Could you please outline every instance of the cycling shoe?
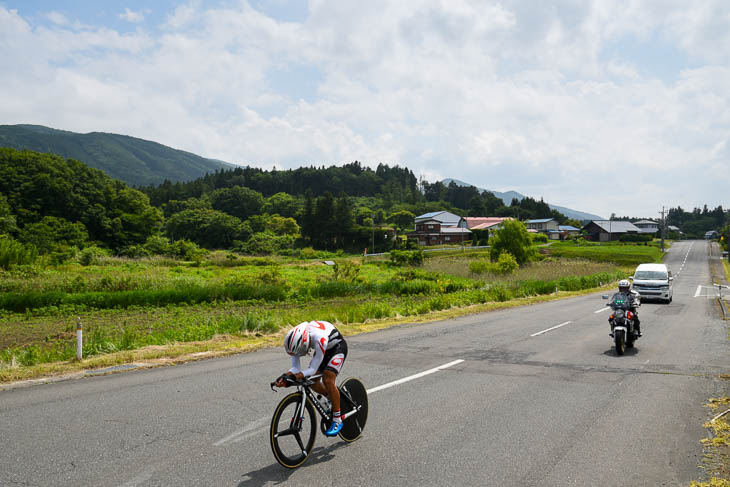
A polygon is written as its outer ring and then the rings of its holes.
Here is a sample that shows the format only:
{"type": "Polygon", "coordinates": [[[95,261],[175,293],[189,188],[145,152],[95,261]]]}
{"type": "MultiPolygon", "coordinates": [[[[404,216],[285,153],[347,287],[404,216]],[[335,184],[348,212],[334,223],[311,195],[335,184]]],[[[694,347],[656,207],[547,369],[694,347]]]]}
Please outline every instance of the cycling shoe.
{"type": "Polygon", "coordinates": [[[339,433],[342,428],[342,422],[332,422],[331,424],[324,434],[325,434],[325,436],[331,437],[335,436],[339,433]]]}

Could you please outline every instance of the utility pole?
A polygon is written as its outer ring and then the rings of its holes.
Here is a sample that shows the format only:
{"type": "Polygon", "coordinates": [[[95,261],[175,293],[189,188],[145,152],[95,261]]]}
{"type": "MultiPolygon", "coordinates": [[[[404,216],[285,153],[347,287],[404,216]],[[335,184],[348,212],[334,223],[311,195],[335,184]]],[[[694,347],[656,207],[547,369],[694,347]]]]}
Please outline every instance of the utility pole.
{"type": "Polygon", "coordinates": [[[660,211],[661,217],[661,251],[664,252],[665,248],[664,240],[665,238],[665,212],[664,207],[663,205],[661,213],[660,211]]]}

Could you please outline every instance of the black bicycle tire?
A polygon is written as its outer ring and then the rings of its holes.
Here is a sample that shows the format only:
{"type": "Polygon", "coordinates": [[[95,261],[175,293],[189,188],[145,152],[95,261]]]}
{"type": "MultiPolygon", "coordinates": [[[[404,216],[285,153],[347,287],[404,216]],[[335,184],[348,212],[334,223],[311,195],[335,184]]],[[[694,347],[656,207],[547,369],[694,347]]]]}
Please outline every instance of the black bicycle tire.
{"type": "Polygon", "coordinates": [[[362,381],[357,378],[351,377],[342,382],[339,387],[341,394],[341,408],[343,412],[348,411],[352,406],[347,399],[343,397],[342,389],[344,388],[350,396],[358,405],[362,406],[356,414],[343,420],[343,426],[339,434],[340,438],[347,442],[352,442],[358,439],[361,435],[366,425],[368,414],[368,402],[367,391],[362,381]]]}
{"type": "Polygon", "coordinates": [[[311,436],[306,442],[306,454],[302,453],[295,457],[289,457],[282,451],[279,445],[278,440],[275,436],[280,419],[287,406],[295,402],[299,402],[302,396],[302,392],[296,392],[284,397],[275,410],[270,427],[270,442],[273,453],[278,463],[287,468],[293,469],[299,466],[305,462],[311,453],[317,436],[316,417],[314,409],[308,398],[306,398],[305,408],[306,412],[304,421],[308,421],[306,415],[309,416],[311,436]]]}

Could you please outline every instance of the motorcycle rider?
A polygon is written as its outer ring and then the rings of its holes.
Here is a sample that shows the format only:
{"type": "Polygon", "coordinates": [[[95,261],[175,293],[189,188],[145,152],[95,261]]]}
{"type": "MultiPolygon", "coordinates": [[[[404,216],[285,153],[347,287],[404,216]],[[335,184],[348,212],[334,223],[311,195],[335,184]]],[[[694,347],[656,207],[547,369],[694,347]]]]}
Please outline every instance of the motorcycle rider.
{"type": "MultiPolygon", "coordinates": [[[[637,308],[640,304],[639,297],[640,299],[640,294],[636,291],[632,290],[630,282],[626,279],[621,279],[618,284],[618,293],[614,294],[612,301],[615,299],[617,294],[624,294],[629,304],[629,310],[634,314],[634,334],[637,338],[642,336],[640,329],[640,322],[637,311],[637,308]]],[[[613,336],[612,332],[610,336],[613,336]]]]}

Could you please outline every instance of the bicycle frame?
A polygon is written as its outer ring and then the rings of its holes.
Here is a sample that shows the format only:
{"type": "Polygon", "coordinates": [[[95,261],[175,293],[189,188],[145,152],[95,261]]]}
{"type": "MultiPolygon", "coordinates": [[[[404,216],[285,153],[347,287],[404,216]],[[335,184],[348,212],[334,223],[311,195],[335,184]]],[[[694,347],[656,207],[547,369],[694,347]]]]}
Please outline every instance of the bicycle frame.
{"type": "MultiPolygon", "coordinates": [[[[321,403],[315,398],[315,392],[312,391],[311,386],[315,383],[317,379],[321,378],[323,374],[317,374],[299,381],[295,381],[289,380],[290,383],[296,385],[298,391],[302,398],[307,397],[321,417],[328,421],[332,421],[332,415],[327,413],[321,403]]],[[[343,421],[347,418],[358,412],[362,406],[356,405],[352,399],[346,391],[340,391],[341,400],[343,397],[349,404],[349,406],[355,406],[351,410],[340,414],[343,421]]],[[[297,429],[301,426],[304,416],[305,400],[300,400],[296,411],[297,423],[297,429]]],[[[276,435],[278,437],[285,433],[290,432],[291,428],[276,435]]],[[[272,391],[274,389],[272,384],[272,391]]]]}

